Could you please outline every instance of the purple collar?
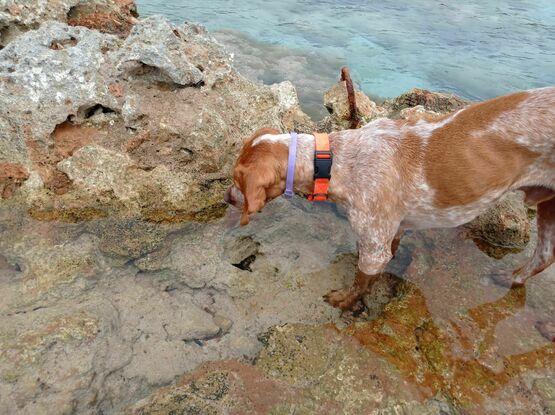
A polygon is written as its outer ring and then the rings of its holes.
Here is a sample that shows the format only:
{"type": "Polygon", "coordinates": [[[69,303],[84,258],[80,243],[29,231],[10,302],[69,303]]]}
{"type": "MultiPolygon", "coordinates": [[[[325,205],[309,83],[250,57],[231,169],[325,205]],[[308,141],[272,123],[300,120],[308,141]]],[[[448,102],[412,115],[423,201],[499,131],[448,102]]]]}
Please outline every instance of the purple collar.
{"type": "Polygon", "coordinates": [[[298,134],[295,132],[291,132],[290,135],[289,153],[288,158],[288,163],[286,181],[286,187],[284,197],[288,199],[292,198],[294,193],[293,188],[295,169],[297,148],[297,144],[298,134]]]}

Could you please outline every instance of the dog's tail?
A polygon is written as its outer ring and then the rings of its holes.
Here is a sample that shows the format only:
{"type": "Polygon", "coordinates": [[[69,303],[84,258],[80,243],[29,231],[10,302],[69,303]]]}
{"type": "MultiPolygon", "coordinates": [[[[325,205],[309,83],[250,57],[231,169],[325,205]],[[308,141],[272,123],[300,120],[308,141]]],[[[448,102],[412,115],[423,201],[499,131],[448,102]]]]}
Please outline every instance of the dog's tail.
{"type": "Polygon", "coordinates": [[[357,110],[356,101],[356,97],[352,79],[351,79],[349,70],[346,66],[341,69],[341,80],[345,82],[348,95],[348,99],[350,112],[351,129],[355,129],[359,127],[360,121],[357,110]]]}

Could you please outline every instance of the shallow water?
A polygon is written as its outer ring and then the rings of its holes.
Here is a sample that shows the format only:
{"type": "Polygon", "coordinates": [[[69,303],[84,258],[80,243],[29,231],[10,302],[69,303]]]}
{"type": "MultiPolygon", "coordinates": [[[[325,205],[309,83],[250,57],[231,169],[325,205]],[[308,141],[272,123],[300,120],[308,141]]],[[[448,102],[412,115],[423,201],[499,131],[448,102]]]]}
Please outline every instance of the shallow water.
{"type": "Polygon", "coordinates": [[[322,92],[334,82],[342,65],[349,65],[355,80],[364,91],[373,96],[394,97],[414,87],[452,92],[472,100],[480,100],[518,90],[555,84],[555,2],[548,0],[524,0],[441,2],[418,0],[407,3],[391,0],[377,2],[360,0],[339,1],[287,0],[282,1],[176,0],[137,0],[141,15],[162,14],[177,24],[185,20],[203,23],[236,53],[238,68],[248,75],[268,83],[289,79],[297,85],[302,102],[310,114],[320,114],[322,92]]]}
{"type": "Polygon", "coordinates": [[[355,241],[347,222],[334,205],[313,205],[296,198],[292,204],[283,200],[274,201],[245,228],[232,227],[237,216],[230,208],[227,218],[211,224],[157,224],[128,219],[104,219],[81,223],[38,222],[15,210],[0,210],[0,341],[0,386],[25,403],[25,395],[40,399],[64,396],[64,392],[98,394],[98,405],[106,414],[115,412],[206,361],[236,358],[252,359],[262,347],[258,336],[271,326],[292,323],[318,325],[333,323],[361,341],[361,356],[367,353],[390,367],[383,375],[391,382],[407,382],[424,396],[440,396],[472,413],[513,413],[525,407],[537,409],[553,398],[537,385],[552,384],[555,357],[552,345],[538,333],[534,324],[553,315],[555,270],[550,269],[531,280],[525,289],[509,290],[491,284],[487,275],[497,269],[512,269],[529,255],[533,247],[496,261],[483,253],[461,228],[408,233],[388,271],[401,281],[400,289],[384,301],[383,294],[367,299],[372,305],[382,302],[375,315],[343,316],[321,300],[324,293],[351,283],[356,268],[355,241]]]}

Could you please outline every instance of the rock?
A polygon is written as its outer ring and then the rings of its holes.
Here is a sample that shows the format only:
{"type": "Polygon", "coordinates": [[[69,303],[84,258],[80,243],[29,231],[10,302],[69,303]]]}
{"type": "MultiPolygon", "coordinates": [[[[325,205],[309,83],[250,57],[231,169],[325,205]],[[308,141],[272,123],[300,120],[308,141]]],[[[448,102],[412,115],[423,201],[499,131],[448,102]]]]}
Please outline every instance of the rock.
{"type": "MultiPolygon", "coordinates": [[[[411,120],[426,119],[430,122],[444,114],[463,107],[470,102],[451,94],[437,93],[419,89],[413,89],[407,93],[378,105],[367,97],[364,93],[355,89],[357,112],[362,126],[378,118],[384,117],[393,118],[401,118],[411,120]]],[[[342,130],[350,128],[350,110],[345,82],[340,81],[324,93],[324,104],[330,114],[319,122],[317,128],[320,131],[330,132],[336,130],[342,130]]]]}
{"type": "MultiPolygon", "coordinates": [[[[504,346],[494,340],[493,330],[498,335],[502,320],[518,313],[524,307],[525,291],[511,291],[499,299],[469,309],[468,314],[445,321],[441,318],[431,317],[423,292],[405,283],[401,290],[403,294],[390,302],[381,317],[371,322],[354,324],[345,330],[371,351],[384,358],[403,373],[403,378],[409,381],[427,396],[444,396],[457,413],[494,413],[502,409],[505,413],[517,413],[521,411],[540,412],[544,404],[530,384],[522,381],[539,366],[549,365],[553,358],[552,344],[537,342],[537,338],[528,338],[528,345],[521,345],[522,354],[513,354],[507,346],[520,344],[523,333],[504,333],[504,346]]],[[[442,413],[441,407],[435,406],[435,413],[442,413]]]]}
{"type": "Polygon", "coordinates": [[[25,1],[15,0],[7,0],[2,3],[0,10],[0,49],[21,34],[38,28],[43,23],[49,21],[57,21],[69,24],[73,26],[83,26],[103,32],[121,35],[128,33],[137,16],[136,7],[133,0],[29,0],[25,1]]]}
{"type": "MultiPolygon", "coordinates": [[[[348,121],[350,118],[350,111],[348,103],[348,96],[346,86],[343,80],[324,93],[324,106],[327,108],[329,113],[338,117],[338,119],[348,121]]],[[[361,117],[363,122],[366,123],[372,119],[383,115],[383,111],[380,110],[375,103],[368,98],[365,94],[360,91],[355,91],[357,110],[358,115],[361,117]]]]}
{"type": "Polygon", "coordinates": [[[250,365],[233,361],[204,365],[194,372],[180,379],[177,385],[161,389],[154,394],[128,408],[125,413],[129,415],[162,414],[176,414],[174,413],[216,415],[228,413],[254,413],[258,414],[269,413],[281,414],[275,411],[276,405],[293,395],[285,386],[271,379],[266,378],[263,373],[250,365]]]}
{"type": "MultiPolygon", "coordinates": [[[[152,77],[153,81],[174,83],[180,86],[194,86],[204,82],[203,72],[204,68],[198,63],[199,68],[189,61],[188,47],[182,40],[178,30],[174,31],[173,27],[162,17],[155,16],[146,19],[135,27],[118,52],[118,67],[122,68],[128,63],[135,63],[142,69],[153,68],[152,77]]],[[[131,69],[138,71],[135,64],[131,69]]]]}
{"type": "Polygon", "coordinates": [[[549,293],[555,292],[555,268],[551,267],[534,277],[528,280],[526,285],[527,289],[527,305],[535,311],[538,315],[537,321],[551,323],[553,320],[552,311],[555,306],[555,297],[549,293]]]}
{"type": "Polygon", "coordinates": [[[434,111],[428,110],[422,105],[418,105],[414,107],[410,107],[402,109],[399,113],[399,118],[410,120],[416,120],[423,119],[428,121],[432,121],[437,118],[441,117],[442,114],[434,111]]]}
{"type": "Polygon", "coordinates": [[[293,130],[312,131],[313,123],[300,109],[294,87],[287,82],[271,86],[257,85],[240,76],[233,69],[230,56],[202,27],[190,23],[177,28],[158,16],[138,21],[125,40],[82,27],[71,27],[59,22],[48,22],[16,39],[0,52],[0,125],[7,138],[0,143],[0,163],[16,163],[26,170],[29,183],[18,173],[17,184],[8,184],[10,196],[17,196],[36,219],[69,221],[114,215],[145,218],[153,222],[197,221],[213,220],[223,214],[222,196],[229,180],[229,173],[243,139],[261,127],[273,127],[283,131],[293,130]]]}
{"type": "MultiPolygon", "coordinates": [[[[503,294],[499,287],[484,287],[478,281],[495,261],[485,256],[456,230],[416,232],[406,236],[390,270],[403,275],[405,282],[389,275],[386,286],[395,288],[372,321],[355,320],[343,330],[331,325],[281,324],[258,336],[263,346],[252,367],[236,361],[212,362],[182,377],[176,384],[163,388],[129,408],[128,413],[167,413],[196,410],[217,414],[246,411],[250,408],[265,408],[262,413],[289,414],[293,409],[298,413],[337,413],[352,414],[364,412],[424,414],[493,413],[504,408],[507,412],[542,408],[550,398],[542,389],[522,380],[541,375],[553,357],[552,347],[524,320],[518,322],[527,297],[524,290],[512,290],[503,294]],[[213,400],[196,391],[197,382],[209,391],[221,391],[213,400]],[[256,394],[247,385],[260,385],[266,393],[256,394]],[[503,364],[491,370],[497,358],[503,364]],[[500,342],[492,334],[500,335],[504,333],[500,342]],[[507,319],[507,332],[502,324],[507,319]]],[[[243,256],[257,251],[257,258],[251,267],[254,272],[260,272],[261,252],[267,252],[263,246],[254,246],[242,237],[238,246],[243,248],[243,256]]],[[[380,299],[379,295],[370,295],[367,300],[380,299]]],[[[290,241],[298,239],[287,232],[290,241]]],[[[232,245],[226,245],[226,249],[235,252],[232,245]]],[[[268,306],[269,302],[262,295],[261,300],[268,306]]]]}
{"type": "Polygon", "coordinates": [[[20,187],[22,183],[28,179],[29,175],[27,171],[24,167],[19,164],[13,163],[0,163],[0,197],[4,199],[11,197],[14,192],[20,187]]]}
{"type": "Polygon", "coordinates": [[[526,247],[530,240],[531,230],[531,225],[527,207],[524,204],[522,195],[519,193],[509,193],[501,198],[496,204],[465,226],[470,232],[471,237],[483,242],[480,246],[483,247],[488,254],[494,257],[499,258],[510,252],[520,251],[526,247]]]}
{"type": "Polygon", "coordinates": [[[80,2],[70,9],[67,15],[67,23],[71,26],[82,26],[102,32],[117,35],[121,37],[126,37],[130,32],[133,26],[137,22],[138,14],[134,0],[94,0],[92,1],[80,2]]]}
{"type": "Polygon", "coordinates": [[[415,88],[410,91],[384,103],[384,106],[392,113],[390,117],[406,108],[415,107],[421,105],[425,110],[443,114],[459,109],[469,104],[470,102],[460,98],[453,94],[449,94],[436,92],[432,92],[417,88],[415,88]]]}
{"type": "Polygon", "coordinates": [[[127,261],[130,259],[137,259],[143,257],[149,253],[157,250],[163,243],[168,235],[173,229],[172,225],[168,226],[155,224],[138,220],[107,220],[90,224],[86,227],[88,232],[94,235],[98,238],[98,245],[103,254],[113,257],[119,257],[123,258],[127,261]]]}
{"type": "Polygon", "coordinates": [[[539,393],[546,402],[546,408],[549,413],[555,411],[555,382],[550,378],[541,378],[534,381],[534,387],[539,393]]]}
{"type": "MultiPolygon", "coordinates": [[[[72,291],[72,287],[77,280],[86,287],[91,285],[92,281],[102,267],[96,255],[95,240],[88,235],[75,236],[70,244],[65,244],[50,236],[40,239],[31,235],[21,235],[12,238],[13,245],[1,244],[3,252],[18,271],[16,274],[18,283],[12,286],[15,290],[10,297],[0,308],[0,310],[34,304],[46,295],[55,295],[61,291],[68,293],[72,291]]],[[[63,238],[63,232],[59,237],[63,238]]]]}
{"type": "MultiPolygon", "coordinates": [[[[0,208],[0,291],[5,296],[0,308],[0,343],[10,354],[0,354],[0,399],[0,413],[16,407],[20,413],[46,412],[53,405],[70,413],[122,413],[127,406],[132,414],[196,410],[202,413],[251,412],[258,408],[280,414],[326,412],[353,414],[372,409],[382,413],[453,414],[471,411],[482,413],[540,408],[546,400],[532,381],[549,367],[552,349],[529,323],[528,293],[480,284],[482,276],[498,262],[482,254],[459,230],[433,230],[406,235],[388,271],[405,279],[389,278],[384,286],[377,285],[365,302],[376,309],[371,321],[346,319],[320,299],[325,292],[351,284],[356,268],[355,241],[348,225],[331,206],[295,201],[275,200],[246,228],[228,229],[224,220],[208,224],[162,224],[114,217],[79,223],[33,221],[15,210],[0,208]]],[[[505,258],[501,265],[512,267],[531,252],[505,258]]],[[[534,295],[552,298],[550,284],[540,286],[534,295]]],[[[549,303],[534,304],[549,311],[549,303]]]]}
{"type": "Polygon", "coordinates": [[[129,408],[126,413],[137,414],[207,413],[216,415],[229,413],[284,414],[339,413],[347,415],[374,411],[391,415],[399,413],[437,415],[454,413],[447,403],[434,400],[422,403],[422,396],[408,384],[385,362],[377,360],[366,351],[360,349],[344,335],[329,327],[317,327],[301,325],[287,325],[275,328],[268,334],[265,346],[253,367],[236,361],[231,361],[207,364],[180,379],[176,384],[160,390],[129,408]]]}
{"type": "Polygon", "coordinates": [[[66,121],[69,115],[87,117],[87,111],[97,105],[109,108],[117,108],[117,101],[109,91],[105,82],[110,75],[106,71],[106,53],[117,46],[117,38],[82,28],[74,28],[58,22],[48,22],[35,31],[30,31],[0,51],[0,98],[2,102],[0,117],[13,133],[7,135],[8,144],[0,150],[2,158],[14,155],[8,153],[10,143],[19,150],[31,147],[27,150],[39,153],[46,150],[41,147],[51,143],[50,136],[56,127],[66,121]]]}
{"type": "Polygon", "coordinates": [[[37,29],[44,21],[55,20],[65,22],[67,18],[67,14],[72,7],[77,4],[81,0],[49,0],[45,1],[37,0],[22,1],[16,0],[7,0],[2,3],[0,11],[0,49],[5,46],[12,40],[21,34],[29,30],[37,29]]]}
{"type": "Polygon", "coordinates": [[[278,100],[279,111],[283,113],[282,121],[286,131],[296,131],[300,133],[313,133],[315,130],[315,125],[311,118],[301,110],[294,85],[290,81],[285,81],[278,84],[274,84],[270,86],[273,92],[276,96],[278,100]]]}
{"type": "Polygon", "coordinates": [[[366,307],[367,318],[371,320],[378,318],[382,313],[385,307],[397,294],[397,289],[400,282],[399,278],[391,274],[383,273],[379,278],[371,287],[369,292],[365,294],[362,299],[363,302],[366,307]]]}
{"type": "MultiPolygon", "coordinates": [[[[303,201],[277,200],[268,205],[268,210],[252,219],[254,228],[229,229],[224,220],[209,224],[181,223],[162,224],[138,219],[101,218],[79,223],[35,221],[20,210],[0,206],[0,291],[5,296],[0,305],[0,343],[10,354],[0,353],[0,382],[0,414],[16,407],[18,413],[48,413],[48,407],[54,405],[69,413],[121,413],[123,409],[206,362],[224,359],[254,360],[260,348],[258,334],[288,321],[315,324],[339,320],[339,313],[320,299],[325,292],[341,286],[354,275],[357,260],[351,253],[356,247],[346,219],[338,219],[332,207],[313,206],[303,201]],[[84,335],[76,329],[82,326],[91,328],[84,335]],[[15,354],[33,359],[12,359],[15,354]],[[316,233],[306,233],[307,225],[316,233]],[[289,244],[282,244],[285,236],[289,238],[289,244]]],[[[15,198],[9,198],[5,203],[15,207],[15,198]]]]}
{"type": "Polygon", "coordinates": [[[231,328],[233,325],[233,321],[228,318],[224,316],[219,315],[215,315],[213,319],[214,324],[215,324],[220,328],[223,333],[227,333],[231,328]]]}
{"type": "MultiPolygon", "coordinates": [[[[324,93],[324,104],[330,114],[318,123],[320,131],[326,131],[330,132],[336,130],[342,130],[350,128],[350,111],[346,86],[344,81],[340,81],[324,93]]],[[[363,125],[377,118],[386,116],[386,111],[368,98],[362,91],[355,90],[357,113],[362,125],[363,125]]]]}

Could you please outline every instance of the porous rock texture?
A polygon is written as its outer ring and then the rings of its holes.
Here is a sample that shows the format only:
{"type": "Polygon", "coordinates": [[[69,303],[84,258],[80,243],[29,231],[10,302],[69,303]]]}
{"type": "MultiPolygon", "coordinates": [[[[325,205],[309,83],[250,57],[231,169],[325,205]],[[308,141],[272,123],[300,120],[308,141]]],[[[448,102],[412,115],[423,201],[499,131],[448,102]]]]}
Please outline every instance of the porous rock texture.
{"type": "Polygon", "coordinates": [[[491,208],[471,222],[465,226],[470,230],[470,236],[476,239],[479,244],[484,247],[485,252],[495,257],[502,256],[510,252],[518,251],[524,249],[530,241],[531,231],[531,224],[529,210],[523,203],[523,194],[520,192],[513,192],[505,195],[491,208]]]}
{"type": "Polygon", "coordinates": [[[5,46],[11,41],[26,31],[36,29],[44,22],[52,20],[67,23],[73,26],[84,26],[96,29],[102,32],[115,34],[123,37],[128,34],[138,15],[136,7],[133,0],[0,0],[0,49],[5,46]]]}
{"type": "Polygon", "coordinates": [[[155,221],[205,220],[222,215],[221,194],[229,180],[230,169],[243,139],[259,128],[272,127],[282,130],[310,130],[312,122],[299,108],[295,91],[290,82],[269,86],[255,84],[245,79],[233,69],[230,58],[202,27],[192,24],[175,27],[162,18],[152,17],[140,21],[125,40],[83,27],[72,27],[60,22],[46,22],[38,29],[22,35],[0,51],[0,126],[5,137],[0,144],[0,163],[14,163],[29,177],[16,192],[7,192],[10,197],[18,196],[36,219],[78,220],[113,215],[140,217],[155,221]]]}
{"type": "Polygon", "coordinates": [[[460,98],[453,94],[434,92],[418,88],[415,88],[400,96],[385,102],[384,107],[388,108],[393,114],[407,108],[422,106],[425,110],[440,113],[447,113],[462,108],[470,103],[470,101],[460,98]]]}

